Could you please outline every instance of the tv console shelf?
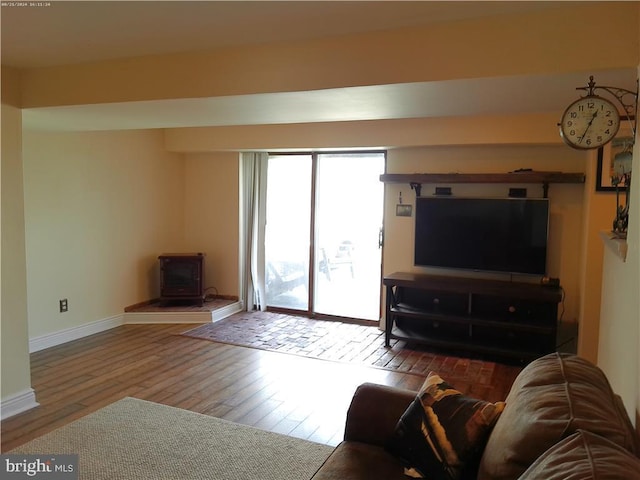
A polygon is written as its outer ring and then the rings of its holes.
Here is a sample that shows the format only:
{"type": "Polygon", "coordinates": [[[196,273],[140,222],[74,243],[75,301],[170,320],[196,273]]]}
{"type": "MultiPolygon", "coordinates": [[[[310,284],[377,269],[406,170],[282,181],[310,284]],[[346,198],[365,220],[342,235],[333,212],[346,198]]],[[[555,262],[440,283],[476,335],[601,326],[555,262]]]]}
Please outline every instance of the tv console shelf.
{"type": "Polygon", "coordinates": [[[419,197],[422,184],[431,184],[478,183],[496,183],[529,184],[539,183],[543,185],[544,197],[547,198],[549,183],[585,183],[585,174],[580,172],[574,173],[531,171],[530,170],[506,173],[400,173],[382,174],[379,180],[385,183],[408,183],[416,192],[419,197]]]}
{"type": "Polygon", "coordinates": [[[562,299],[562,287],[495,280],[432,275],[427,274],[398,272],[384,277],[383,283],[386,288],[386,317],[385,344],[388,348],[392,338],[447,349],[459,350],[510,358],[525,362],[556,350],[557,319],[558,305],[562,299]]]}

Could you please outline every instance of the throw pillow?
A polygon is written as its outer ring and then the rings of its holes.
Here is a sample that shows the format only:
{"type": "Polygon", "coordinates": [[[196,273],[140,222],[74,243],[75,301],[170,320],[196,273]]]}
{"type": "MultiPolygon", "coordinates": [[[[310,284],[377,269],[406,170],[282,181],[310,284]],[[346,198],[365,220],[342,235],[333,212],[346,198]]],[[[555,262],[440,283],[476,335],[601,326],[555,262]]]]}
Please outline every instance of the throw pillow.
{"type": "Polygon", "coordinates": [[[430,373],[415,399],[406,410],[398,422],[393,436],[386,449],[399,458],[407,470],[433,480],[456,480],[466,476],[466,472],[475,468],[480,458],[489,434],[504,407],[504,402],[492,403],[467,397],[453,388],[438,375],[430,373]]]}

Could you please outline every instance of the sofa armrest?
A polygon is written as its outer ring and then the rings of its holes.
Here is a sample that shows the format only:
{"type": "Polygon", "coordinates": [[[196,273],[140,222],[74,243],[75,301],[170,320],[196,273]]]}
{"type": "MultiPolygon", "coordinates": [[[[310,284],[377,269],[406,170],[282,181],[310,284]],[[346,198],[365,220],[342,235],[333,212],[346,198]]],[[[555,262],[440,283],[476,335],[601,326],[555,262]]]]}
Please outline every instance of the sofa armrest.
{"type": "Polygon", "coordinates": [[[623,401],[621,396],[615,393],[614,396],[615,406],[629,431],[632,438],[633,443],[635,447],[635,453],[638,458],[640,458],[640,437],[637,430],[634,427],[629,417],[627,412],[623,401]]]}
{"type": "Polygon", "coordinates": [[[388,440],[392,437],[396,424],[409,405],[416,398],[416,392],[399,388],[369,383],[364,383],[357,388],[348,410],[345,431],[345,440],[361,442],[381,446],[385,446],[388,440]]]}

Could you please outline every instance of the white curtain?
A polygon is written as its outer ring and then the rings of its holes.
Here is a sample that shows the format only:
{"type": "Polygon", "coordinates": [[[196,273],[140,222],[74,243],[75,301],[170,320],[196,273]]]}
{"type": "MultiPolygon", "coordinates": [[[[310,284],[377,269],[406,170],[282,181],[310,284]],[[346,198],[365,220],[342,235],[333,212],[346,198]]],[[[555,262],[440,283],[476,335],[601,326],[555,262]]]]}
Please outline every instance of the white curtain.
{"type": "Polygon", "coordinates": [[[241,238],[240,267],[242,291],[241,295],[247,310],[266,310],[265,281],[265,241],[267,176],[268,154],[261,152],[243,152],[241,156],[241,220],[241,238]]]}

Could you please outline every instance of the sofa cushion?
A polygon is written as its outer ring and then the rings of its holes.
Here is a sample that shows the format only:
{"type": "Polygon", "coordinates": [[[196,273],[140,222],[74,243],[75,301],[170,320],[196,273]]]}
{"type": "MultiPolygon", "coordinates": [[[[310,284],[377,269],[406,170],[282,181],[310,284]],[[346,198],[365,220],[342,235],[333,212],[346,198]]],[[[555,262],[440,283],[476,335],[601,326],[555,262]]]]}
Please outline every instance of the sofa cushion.
{"type": "Polygon", "coordinates": [[[557,443],[580,429],[597,434],[636,454],[635,437],[629,418],[617,405],[617,400],[604,374],[598,367],[583,359],[574,355],[555,353],[540,358],[527,365],[516,379],[506,400],[506,406],[495,426],[487,443],[479,469],[478,479],[510,480],[518,477],[543,453],[557,443]]]}
{"type": "Polygon", "coordinates": [[[406,468],[413,469],[423,476],[433,480],[444,479],[448,480],[466,477],[469,470],[475,472],[489,432],[504,407],[503,402],[493,403],[466,397],[446,383],[436,374],[430,373],[416,397],[399,420],[394,435],[387,448],[398,457],[406,468]]]}
{"type": "Polygon", "coordinates": [[[337,447],[312,478],[316,480],[342,480],[346,479],[357,480],[370,480],[376,478],[388,480],[406,480],[403,473],[403,468],[396,458],[390,454],[382,447],[354,441],[344,441],[337,447]]]}
{"type": "Polygon", "coordinates": [[[621,479],[630,480],[640,480],[640,458],[634,456],[624,449],[610,441],[590,432],[579,430],[577,432],[561,441],[543,454],[533,464],[520,478],[520,480],[615,480],[621,479]]]}

